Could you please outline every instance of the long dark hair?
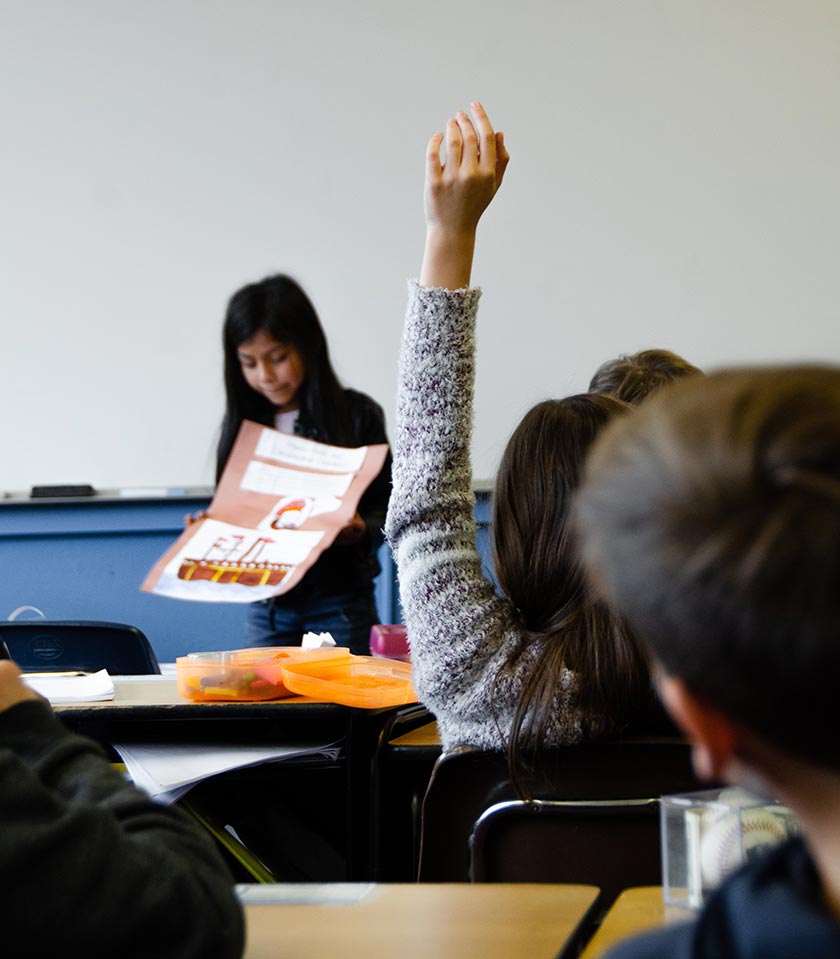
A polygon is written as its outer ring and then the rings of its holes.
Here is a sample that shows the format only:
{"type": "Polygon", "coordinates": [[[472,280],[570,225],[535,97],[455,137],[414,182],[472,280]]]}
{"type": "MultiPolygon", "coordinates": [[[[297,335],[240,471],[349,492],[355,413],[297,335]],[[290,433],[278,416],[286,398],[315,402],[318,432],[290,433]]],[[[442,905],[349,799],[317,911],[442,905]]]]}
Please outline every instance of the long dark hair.
{"type": "Polygon", "coordinates": [[[508,443],[498,471],[494,499],[494,561],[499,586],[510,601],[523,640],[508,666],[526,654],[534,656],[533,668],[528,672],[509,735],[507,752],[511,779],[519,795],[526,794],[524,779],[541,752],[566,669],[574,674],[574,700],[582,716],[583,736],[620,728],[635,703],[652,694],[646,655],[607,604],[590,595],[569,521],[570,501],[579,481],[584,458],[592,442],[609,420],[630,408],[623,402],[606,395],[585,394],[539,403],[524,417],[508,443]]]}
{"type": "Polygon", "coordinates": [[[224,370],[226,407],[217,450],[217,481],[221,475],[242,421],[246,419],[270,426],[274,424],[275,408],[267,399],[250,387],[244,379],[238,355],[238,348],[262,330],[281,343],[292,346],[299,354],[303,364],[304,379],[300,392],[300,417],[308,426],[307,433],[322,441],[342,445],[351,441],[343,399],[344,391],[331,365],[326,339],[314,306],[299,284],[286,274],[276,274],[241,288],[229,299],[223,328],[224,370]]]}

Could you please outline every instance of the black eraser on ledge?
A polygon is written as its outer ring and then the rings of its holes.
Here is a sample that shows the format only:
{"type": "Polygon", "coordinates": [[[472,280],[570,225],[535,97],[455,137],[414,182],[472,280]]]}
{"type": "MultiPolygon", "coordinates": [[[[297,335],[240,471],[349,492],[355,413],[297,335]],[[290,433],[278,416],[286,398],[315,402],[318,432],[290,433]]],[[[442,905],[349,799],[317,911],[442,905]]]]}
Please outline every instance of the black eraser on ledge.
{"type": "Polygon", "coordinates": [[[62,498],[94,496],[96,492],[93,486],[89,484],[77,484],[71,485],[44,485],[32,486],[30,494],[30,498],[62,498]]]}

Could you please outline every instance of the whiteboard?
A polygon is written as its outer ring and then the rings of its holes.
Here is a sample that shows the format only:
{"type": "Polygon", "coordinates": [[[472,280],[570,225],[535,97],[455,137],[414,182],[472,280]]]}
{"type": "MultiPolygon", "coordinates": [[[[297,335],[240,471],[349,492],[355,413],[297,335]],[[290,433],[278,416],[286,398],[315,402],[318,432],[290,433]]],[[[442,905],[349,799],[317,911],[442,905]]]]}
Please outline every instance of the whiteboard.
{"type": "Polygon", "coordinates": [[[828,0],[437,0],[413,4],[384,0],[286,2],[266,0],[4,0],[0,6],[0,102],[5,147],[0,154],[3,229],[0,249],[2,490],[24,490],[35,484],[91,483],[99,487],[204,485],[212,482],[214,445],[222,412],[221,326],[226,300],[237,287],[275,271],[290,272],[307,288],[323,320],[337,370],[346,384],[375,396],[393,428],[395,376],[407,278],[418,273],[423,239],[422,183],[425,142],[455,110],[480,97],[513,154],[505,186],[481,224],[474,279],[482,287],[473,457],[476,478],[491,477],[508,434],[528,406],[546,397],[584,390],[594,369],[608,356],[652,346],[669,347],[706,369],[728,363],[839,359],[840,245],[840,5],[828,0]]]}

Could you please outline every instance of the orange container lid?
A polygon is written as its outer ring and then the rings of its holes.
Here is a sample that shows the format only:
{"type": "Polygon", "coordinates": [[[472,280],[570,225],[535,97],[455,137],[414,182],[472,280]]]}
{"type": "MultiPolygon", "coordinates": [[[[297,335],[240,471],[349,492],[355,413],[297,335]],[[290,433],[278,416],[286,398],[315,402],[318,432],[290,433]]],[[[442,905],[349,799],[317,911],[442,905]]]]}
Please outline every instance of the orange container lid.
{"type": "Polygon", "coordinates": [[[350,658],[349,650],[343,648],[327,647],[306,650],[299,647],[259,647],[236,650],[192,653],[176,659],[176,677],[179,694],[189,699],[200,702],[224,701],[241,702],[263,701],[296,695],[284,682],[284,665],[293,662],[343,661],[350,658]]]}
{"type": "Polygon", "coordinates": [[[278,647],[255,647],[238,650],[233,653],[238,664],[251,666],[260,675],[270,680],[283,681],[283,668],[290,663],[331,662],[346,660],[351,657],[349,650],[343,647],[321,647],[306,649],[296,646],[280,646],[278,647]]]}
{"type": "Polygon", "coordinates": [[[378,708],[416,702],[418,697],[411,681],[411,665],[405,662],[378,657],[349,655],[346,659],[327,660],[307,662],[288,662],[283,668],[285,685],[290,690],[300,695],[321,698],[344,705],[366,708],[378,708]]]}

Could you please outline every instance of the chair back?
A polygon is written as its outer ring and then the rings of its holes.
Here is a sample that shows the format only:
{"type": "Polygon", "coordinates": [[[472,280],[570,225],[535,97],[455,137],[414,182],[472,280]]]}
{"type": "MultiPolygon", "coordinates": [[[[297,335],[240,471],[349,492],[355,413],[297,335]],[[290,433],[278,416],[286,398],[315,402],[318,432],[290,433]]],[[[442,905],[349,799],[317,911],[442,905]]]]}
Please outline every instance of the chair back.
{"type": "Polygon", "coordinates": [[[40,619],[20,621],[0,621],[0,641],[4,642],[9,655],[24,672],[77,670],[94,671],[104,668],[113,675],[160,674],[160,668],[157,658],[145,634],[135,627],[118,623],[89,621],[54,621],[40,619]]]}
{"type": "MultiPolygon", "coordinates": [[[[690,745],[683,738],[670,737],[632,737],[559,748],[546,752],[540,771],[529,784],[529,796],[535,799],[570,802],[657,800],[661,795],[695,791],[712,786],[697,779],[692,765],[690,745]]],[[[425,882],[464,882],[470,880],[470,837],[477,821],[489,807],[517,799],[509,778],[506,758],[503,753],[482,751],[473,747],[457,747],[442,754],[436,763],[423,801],[418,879],[425,882]]]]}
{"type": "Polygon", "coordinates": [[[639,799],[580,801],[511,801],[494,805],[485,811],[477,821],[471,839],[471,872],[473,882],[539,882],[592,884],[601,888],[601,906],[608,907],[622,890],[630,887],[661,884],[659,799],[639,799]]]}

